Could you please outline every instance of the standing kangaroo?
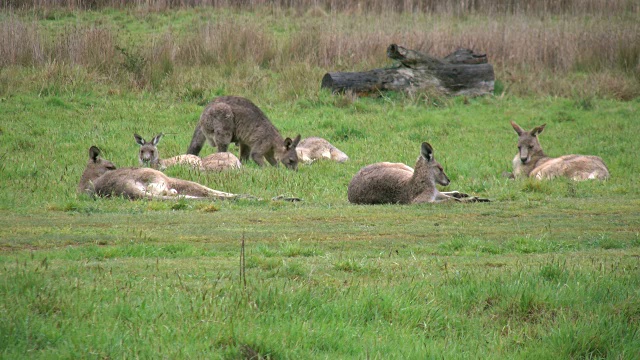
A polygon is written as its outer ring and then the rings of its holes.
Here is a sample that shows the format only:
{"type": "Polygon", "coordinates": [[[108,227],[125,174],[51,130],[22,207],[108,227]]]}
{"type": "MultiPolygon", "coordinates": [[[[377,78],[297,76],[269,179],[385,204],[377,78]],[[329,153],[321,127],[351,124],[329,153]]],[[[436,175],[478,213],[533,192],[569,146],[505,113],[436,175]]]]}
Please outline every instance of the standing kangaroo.
{"type": "Polygon", "coordinates": [[[164,170],[168,167],[176,165],[188,165],[196,169],[203,171],[221,171],[227,169],[240,168],[241,164],[237,157],[231,153],[227,152],[214,153],[202,158],[196,155],[189,154],[179,155],[165,159],[160,159],[157,145],[164,134],[160,133],[153,138],[151,142],[148,142],[138,134],[134,134],[135,141],[140,145],[139,154],[139,161],[141,166],[145,166],[160,170],[164,170]]]}
{"type": "Polygon", "coordinates": [[[426,142],[422,142],[421,153],[415,165],[415,170],[405,164],[384,162],[372,164],[361,169],[352,179],[348,186],[348,200],[355,204],[398,204],[429,203],[446,201],[485,202],[490,200],[473,197],[456,191],[450,192],[441,192],[437,190],[436,184],[447,186],[450,182],[441,165],[434,159],[432,146],[426,142]]]}
{"type": "Polygon", "coordinates": [[[265,166],[264,158],[274,167],[280,162],[290,169],[297,170],[298,158],[295,150],[300,140],[300,134],[293,141],[289,138],[283,139],[279,132],[263,112],[254,104],[246,98],[231,96],[223,96],[215,99],[206,106],[195,129],[187,154],[198,155],[205,141],[217,148],[218,152],[226,152],[229,144],[233,142],[240,147],[240,159],[244,164],[250,157],[260,166],[265,166]]]}
{"type": "Polygon", "coordinates": [[[346,154],[331,144],[325,139],[317,137],[310,137],[304,139],[297,145],[296,150],[298,158],[301,162],[310,163],[319,159],[328,159],[342,163],[348,160],[349,158],[346,154]]]}
{"type": "Polygon", "coordinates": [[[153,198],[166,200],[181,197],[191,199],[213,198],[222,199],[233,199],[239,195],[214,190],[194,182],[169,177],[157,170],[149,168],[117,168],[113,163],[105,159],[100,158],[100,150],[92,145],[89,150],[89,160],[81,178],[77,189],[79,193],[101,196],[121,196],[133,199],[153,198]]]}
{"type": "Polygon", "coordinates": [[[536,127],[529,131],[523,129],[513,121],[510,122],[519,137],[518,142],[518,147],[519,151],[513,159],[513,175],[515,178],[528,177],[534,177],[538,179],[551,179],[557,177],[566,177],[576,181],[592,179],[604,180],[609,177],[609,171],[601,158],[597,156],[583,155],[566,155],[556,158],[546,156],[541,146],[537,136],[545,129],[546,124],[536,127]]]}

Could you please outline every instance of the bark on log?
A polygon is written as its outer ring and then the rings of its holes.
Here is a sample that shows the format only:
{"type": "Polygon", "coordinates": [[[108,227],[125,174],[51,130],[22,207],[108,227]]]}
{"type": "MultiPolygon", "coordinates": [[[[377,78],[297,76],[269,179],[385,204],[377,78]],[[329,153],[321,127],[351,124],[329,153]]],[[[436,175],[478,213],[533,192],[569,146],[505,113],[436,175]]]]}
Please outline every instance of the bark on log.
{"type": "Polygon", "coordinates": [[[335,72],[325,74],[322,80],[321,87],[330,89],[334,92],[352,91],[359,94],[368,94],[387,90],[412,92],[425,89],[434,88],[449,95],[464,95],[477,96],[493,93],[495,77],[492,65],[488,64],[486,54],[474,54],[470,49],[459,49],[442,59],[437,59],[410,49],[393,44],[387,48],[387,57],[399,61],[399,66],[383,69],[378,69],[362,72],[335,72]]]}

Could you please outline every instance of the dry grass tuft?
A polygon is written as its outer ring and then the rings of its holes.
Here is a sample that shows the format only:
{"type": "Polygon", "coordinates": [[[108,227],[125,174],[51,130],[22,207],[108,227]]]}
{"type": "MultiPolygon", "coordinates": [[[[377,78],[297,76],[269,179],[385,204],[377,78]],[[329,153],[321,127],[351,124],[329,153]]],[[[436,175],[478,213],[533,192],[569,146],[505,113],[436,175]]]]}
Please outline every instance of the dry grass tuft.
{"type": "Polygon", "coordinates": [[[9,18],[8,20],[0,23],[0,67],[5,67],[10,65],[31,66],[43,63],[45,58],[45,50],[42,44],[42,40],[37,27],[35,24],[27,24],[14,18],[9,18]]]}
{"type": "Polygon", "coordinates": [[[276,49],[274,40],[262,27],[250,22],[242,22],[231,19],[204,25],[197,36],[186,39],[179,56],[179,62],[190,65],[221,65],[234,66],[240,63],[248,63],[268,66],[275,56],[276,49]]]}

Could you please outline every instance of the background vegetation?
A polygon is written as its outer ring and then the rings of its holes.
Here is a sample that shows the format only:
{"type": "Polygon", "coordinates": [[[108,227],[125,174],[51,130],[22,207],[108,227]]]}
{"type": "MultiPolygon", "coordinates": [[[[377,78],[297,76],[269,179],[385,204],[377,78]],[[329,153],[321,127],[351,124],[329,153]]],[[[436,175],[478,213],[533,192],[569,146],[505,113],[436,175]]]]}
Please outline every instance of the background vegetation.
{"type": "Polygon", "coordinates": [[[32,81],[33,77],[54,79],[57,86],[117,92],[144,90],[196,95],[207,99],[221,91],[240,93],[249,85],[252,95],[265,95],[279,101],[314,96],[323,75],[328,71],[354,71],[392,65],[384,52],[389,44],[395,43],[437,56],[445,56],[460,46],[487,53],[501,84],[500,90],[516,95],[593,96],[629,100],[640,95],[640,6],[632,1],[591,1],[531,2],[469,1],[468,7],[456,8],[453,1],[401,2],[380,0],[350,6],[319,2],[311,8],[302,1],[291,7],[276,3],[271,5],[250,2],[238,7],[180,6],[171,2],[124,6],[119,2],[81,2],[91,10],[99,6],[102,10],[70,11],[81,6],[76,2],[41,1],[37,5],[17,7],[5,4],[0,31],[1,94],[22,89],[52,91],[57,89],[33,89],[42,83],[32,81]],[[291,86],[272,86],[274,76],[291,86]]]}
{"type": "Polygon", "coordinates": [[[267,2],[182,1],[1,1],[0,26],[0,354],[1,358],[123,357],[308,358],[636,358],[640,350],[640,205],[637,163],[640,101],[640,8],[634,1],[389,1],[347,2],[325,1],[267,2]],[[137,166],[134,131],[147,138],[164,131],[160,152],[167,157],[185,152],[202,107],[216,95],[246,95],[263,109],[284,135],[324,136],[352,157],[346,164],[322,162],[300,167],[298,172],[248,165],[243,170],[209,174],[178,167],[167,171],[168,175],[194,180],[220,190],[259,196],[263,201],[173,202],[92,199],[74,192],[92,144],[119,166],[137,166]],[[319,91],[320,78],[328,71],[356,71],[392,65],[384,51],[391,42],[442,57],[460,46],[487,53],[497,75],[495,97],[447,99],[433,93],[385,94],[368,99],[319,91]],[[491,198],[493,203],[407,206],[351,206],[346,199],[346,185],[361,166],[380,161],[415,163],[421,141],[429,141],[453,183],[448,188],[491,198]],[[526,128],[548,123],[540,141],[551,156],[577,152],[602,156],[613,174],[607,182],[508,180],[502,177],[515,153],[516,136],[508,123],[511,118],[526,128]],[[269,201],[280,193],[304,198],[300,204],[269,201]],[[241,242],[245,243],[245,265],[240,266],[241,242]]]}

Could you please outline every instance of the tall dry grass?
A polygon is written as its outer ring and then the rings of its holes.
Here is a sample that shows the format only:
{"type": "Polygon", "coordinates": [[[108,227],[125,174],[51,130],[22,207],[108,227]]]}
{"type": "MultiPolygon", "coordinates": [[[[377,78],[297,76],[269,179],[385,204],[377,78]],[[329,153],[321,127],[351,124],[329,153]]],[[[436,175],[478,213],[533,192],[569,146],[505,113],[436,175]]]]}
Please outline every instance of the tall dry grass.
{"type": "Polygon", "coordinates": [[[616,14],[624,12],[640,12],[640,4],[634,0],[479,0],[363,0],[359,1],[337,0],[182,0],[1,0],[0,4],[6,8],[41,8],[95,9],[107,7],[120,8],[141,8],[153,11],[190,7],[230,7],[253,10],[268,7],[276,9],[293,9],[300,13],[314,7],[330,12],[371,13],[381,14],[390,12],[407,13],[429,13],[462,15],[467,14],[483,14],[487,15],[506,14],[616,14]]]}
{"type": "MultiPolygon", "coordinates": [[[[403,14],[376,15],[328,14],[320,12],[296,18],[285,15],[298,29],[283,36],[272,31],[268,21],[262,21],[259,16],[226,16],[216,21],[208,20],[197,27],[197,31],[177,34],[170,29],[155,35],[142,35],[133,43],[122,38],[117,30],[107,26],[70,26],[54,37],[44,36],[45,30],[36,22],[25,22],[12,15],[0,24],[0,69],[10,66],[41,67],[51,62],[83,67],[111,79],[121,79],[137,88],[160,88],[168,77],[173,76],[176,68],[201,67],[216,67],[238,76],[237,68],[254,67],[284,74],[294,68],[321,71],[357,71],[392,65],[385,52],[388,44],[395,43],[439,57],[447,55],[458,47],[464,47],[488,54],[489,60],[495,67],[498,79],[511,91],[517,94],[544,93],[569,96],[576,90],[576,78],[582,78],[580,86],[587,85],[592,95],[628,99],[640,96],[640,22],[626,20],[612,21],[607,17],[584,18],[571,16],[541,18],[522,15],[493,17],[471,16],[464,21],[444,16],[412,16],[409,22],[403,14]]],[[[301,76],[300,81],[310,81],[301,76]]]]}

